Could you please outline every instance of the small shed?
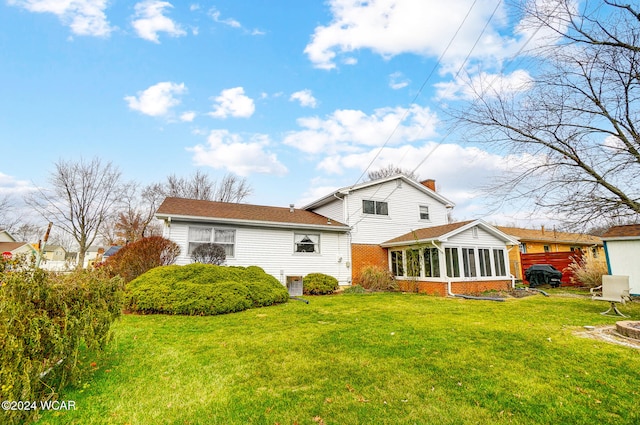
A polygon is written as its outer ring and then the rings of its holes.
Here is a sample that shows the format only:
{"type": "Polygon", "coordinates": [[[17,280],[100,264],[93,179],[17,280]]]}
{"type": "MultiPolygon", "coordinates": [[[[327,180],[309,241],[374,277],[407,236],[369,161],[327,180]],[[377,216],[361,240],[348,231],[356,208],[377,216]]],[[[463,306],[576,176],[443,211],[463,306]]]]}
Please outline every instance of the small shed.
{"type": "Polygon", "coordinates": [[[640,224],[616,226],[609,229],[602,237],[603,239],[609,274],[614,275],[622,275],[629,276],[630,294],[635,295],[640,295],[640,261],[637,260],[640,258],[640,224]]]}

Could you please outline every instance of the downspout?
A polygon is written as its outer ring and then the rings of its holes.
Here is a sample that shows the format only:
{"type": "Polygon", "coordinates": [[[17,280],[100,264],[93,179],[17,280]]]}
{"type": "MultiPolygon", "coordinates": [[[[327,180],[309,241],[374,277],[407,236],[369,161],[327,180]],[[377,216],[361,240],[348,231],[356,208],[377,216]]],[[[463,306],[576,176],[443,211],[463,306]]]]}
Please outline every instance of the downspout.
{"type": "MultiPolygon", "coordinates": [[[[351,255],[352,244],[351,241],[351,233],[350,229],[347,233],[347,245],[346,254],[345,265],[349,270],[347,283],[351,285],[353,282],[353,267],[351,255]]],[[[347,205],[343,196],[341,199],[336,193],[333,193],[333,197],[341,201],[343,206],[343,219],[340,221],[346,224],[350,227],[350,223],[346,222],[348,220],[347,209],[347,205]]]]}
{"type": "MultiPolygon", "coordinates": [[[[509,270],[509,276],[511,279],[511,286],[515,291],[515,282],[516,278],[515,277],[511,272],[511,270],[509,270]]],[[[509,254],[511,250],[516,246],[514,245],[511,246],[511,247],[507,249],[507,254],[509,254]]],[[[508,259],[509,259],[509,255],[507,255],[507,263],[510,266],[508,259]]]]}

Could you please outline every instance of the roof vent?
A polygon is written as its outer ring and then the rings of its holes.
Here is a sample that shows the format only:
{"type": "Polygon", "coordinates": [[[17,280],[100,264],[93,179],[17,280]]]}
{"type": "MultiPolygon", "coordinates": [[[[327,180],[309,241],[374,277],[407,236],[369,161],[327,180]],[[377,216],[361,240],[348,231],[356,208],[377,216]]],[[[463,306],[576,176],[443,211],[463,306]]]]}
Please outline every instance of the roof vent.
{"type": "Polygon", "coordinates": [[[294,204],[289,204],[289,209],[290,213],[293,213],[294,211],[294,204]]]}

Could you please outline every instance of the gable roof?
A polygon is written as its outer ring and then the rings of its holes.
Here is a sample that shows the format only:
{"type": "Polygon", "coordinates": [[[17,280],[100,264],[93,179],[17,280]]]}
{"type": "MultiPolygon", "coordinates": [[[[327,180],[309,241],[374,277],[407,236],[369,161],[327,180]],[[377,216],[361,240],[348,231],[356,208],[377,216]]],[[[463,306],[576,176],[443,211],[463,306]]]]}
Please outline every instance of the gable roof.
{"type": "Polygon", "coordinates": [[[156,217],[160,219],[175,219],[191,221],[211,222],[211,221],[272,227],[303,228],[314,228],[333,231],[346,231],[351,229],[344,224],[310,211],[280,207],[198,200],[168,197],[161,204],[156,213],[156,217]]]}
{"type": "Polygon", "coordinates": [[[614,226],[609,229],[601,238],[605,240],[624,239],[636,239],[640,238],[640,224],[633,224],[631,225],[626,225],[614,226]]]}
{"type": "Polygon", "coordinates": [[[28,246],[32,251],[36,251],[35,250],[31,245],[24,242],[0,242],[0,253],[3,252],[13,252],[24,246],[28,246]]]}
{"type": "Polygon", "coordinates": [[[433,241],[445,241],[453,236],[471,228],[477,226],[482,228],[486,231],[510,244],[516,245],[518,241],[509,235],[481,220],[466,221],[453,223],[444,225],[418,229],[380,244],[384,247],[398,246],[405,245],[412,243],[419,243],[433,241]]]}
{"type": "Polygon", "coordinates": [[[334,200],[338,197],[343,197],[351,193],[362,189],[396,180],[400,180],[412,186],[437,200],[447,207],[453,208],[455,204],[435,191],[416,181],[402,174],[397,174],[390,176],[365,182],[351,186],[340,188],[313,202],[303,207],[304,210],[308,210],[317,208],[334,200]]]}
{"type": "Polygon", "coordinates": [[[518,239],[522,242],[539,242],[562,243],[578,245],[602,245],[602,238],[595,236],[586,234],[578,233],[561,232],[556,230],[530,229],[513,227],[499,226],[495,226],[501,231],[518,239]]]}

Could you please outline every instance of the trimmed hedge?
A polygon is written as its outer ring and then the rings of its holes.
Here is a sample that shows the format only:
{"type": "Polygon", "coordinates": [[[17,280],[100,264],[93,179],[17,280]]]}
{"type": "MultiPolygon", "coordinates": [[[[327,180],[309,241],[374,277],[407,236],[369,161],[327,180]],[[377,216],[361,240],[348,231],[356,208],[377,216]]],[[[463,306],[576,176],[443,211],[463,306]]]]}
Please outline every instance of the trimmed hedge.
{"type": "Polygon", "coordinates": [[[320,273],[312,273],[307,275],[303,279],[303,293],[309,295],[320,295],[331,294],[338,289],[339,285],[338,280],[332,276],[320,273]]]}
{"type": "Polygon", "coordinates": [[[212,315],[236,312],[255,307],[260,307],[285,302],[289,299],[288,291],[277,279],[255,266],[248,267],[222,266],[208,264],[194,263],[189,265],[181,266],[174,265],[155,268],[133,280],[127,285],[126,308],[132,311],[142,313],[156,313],[190,315],[212,315]]]}
{"type": "MultiPolygon", "coordinates": [[[[56,274],[37,269],[30,269],[0,274],[0,401],[44,401],[57,398],[58,392],[68,384],[76,382],[81,375],[80,360],[80,347],[86,347],[92,354],[101,351],[109,340],[111,323],[121,314],[124,286],[121,278],[108,278],[104,272],[81,270],[68,274],[56,274]]],[[[23,424],[35,418],[37,411],[29,410],[2,410],[0,414],[0,424],[23,424]]]]}

